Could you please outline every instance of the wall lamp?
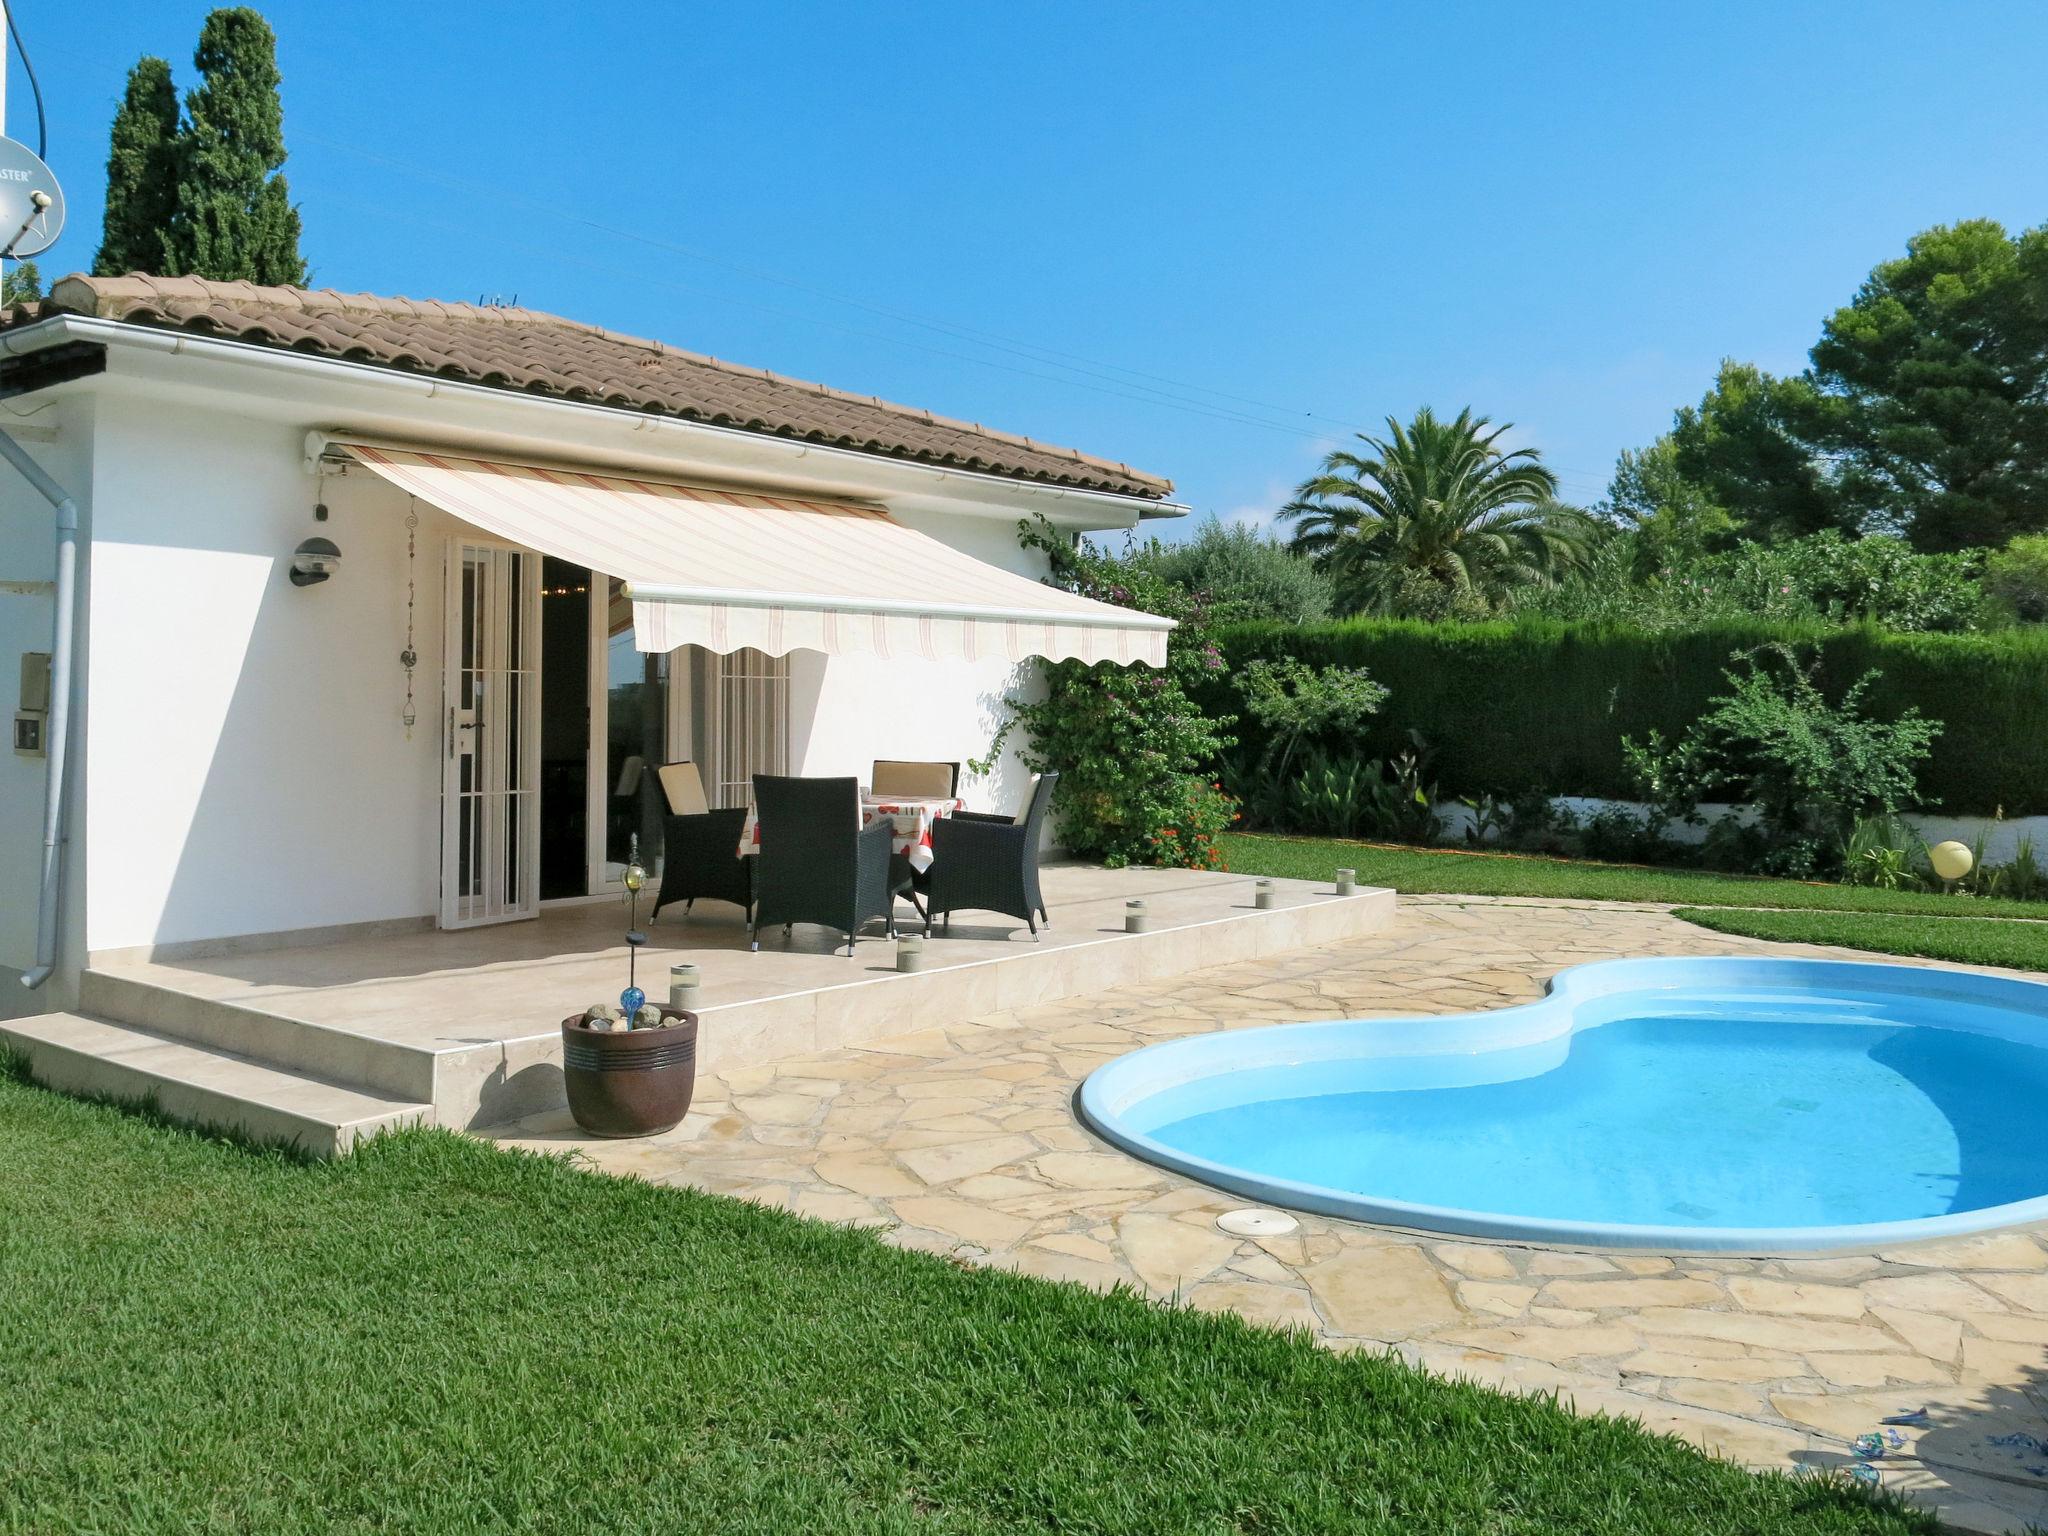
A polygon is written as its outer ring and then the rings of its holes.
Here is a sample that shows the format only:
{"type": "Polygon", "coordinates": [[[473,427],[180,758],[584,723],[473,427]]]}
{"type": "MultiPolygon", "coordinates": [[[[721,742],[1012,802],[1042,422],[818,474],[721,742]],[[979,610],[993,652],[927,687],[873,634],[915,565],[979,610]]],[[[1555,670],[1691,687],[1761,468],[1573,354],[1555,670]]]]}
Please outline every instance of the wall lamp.
{"type": "Polygon", "coordinates": [[[293,585],[303,587],[325,582],[335,573],[341,561],[341,552],[332,541],[318,536],[308,538],[299,544],[293,553],[289,571],[289,579],[293,585]]]}

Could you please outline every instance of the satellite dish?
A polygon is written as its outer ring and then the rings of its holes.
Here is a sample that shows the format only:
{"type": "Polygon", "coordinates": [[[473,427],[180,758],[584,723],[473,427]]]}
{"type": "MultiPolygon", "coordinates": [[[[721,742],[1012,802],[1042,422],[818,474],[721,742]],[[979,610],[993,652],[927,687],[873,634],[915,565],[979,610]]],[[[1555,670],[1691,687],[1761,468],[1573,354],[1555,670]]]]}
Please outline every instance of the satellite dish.
{"type": "Polygon", "coordinates": [[[0,137],[0,257],[20,260],[34,257],[49,249],[61,234],[65,212],[64,194],[52,172],[32,150],[11,138],[0,137]]]}

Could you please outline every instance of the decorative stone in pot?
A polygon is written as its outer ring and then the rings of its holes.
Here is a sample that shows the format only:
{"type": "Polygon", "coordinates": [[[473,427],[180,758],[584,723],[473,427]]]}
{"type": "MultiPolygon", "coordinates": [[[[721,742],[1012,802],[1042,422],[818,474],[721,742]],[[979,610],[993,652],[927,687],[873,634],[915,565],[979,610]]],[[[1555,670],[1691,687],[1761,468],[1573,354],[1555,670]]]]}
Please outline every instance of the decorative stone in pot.
{"type": "Polygon", "coordinates": [[[651,1135],[670,1129],[684,1118],[693,1096],[699,1019],[696,1013],[664,1006],[659,1009],[663,1022],[655,1028],[627,1028],[606,1019],[606,1028],[595,1027],[580,1013],[562,1020],[564,1075],[569,1106],[578,1126],[590,1135],[611,1138],[651,1135]]]}

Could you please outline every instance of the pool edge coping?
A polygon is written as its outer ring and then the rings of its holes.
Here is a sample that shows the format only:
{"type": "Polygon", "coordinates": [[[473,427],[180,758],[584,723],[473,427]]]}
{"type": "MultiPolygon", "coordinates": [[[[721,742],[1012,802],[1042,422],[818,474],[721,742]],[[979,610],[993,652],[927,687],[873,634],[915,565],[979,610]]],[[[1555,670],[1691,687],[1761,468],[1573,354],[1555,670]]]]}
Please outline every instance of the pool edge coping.
{"type": "Polygon", "coordinates": [[[1220,1190],[1296,1211],[1434,1238],[1467,1239],[1591,1251],[1792,1258],[1857,1253],[1964,1238],[2048,1220],[2048,1193],[2019,1202],[1903,1221],[1808,1227],[1686,1227],[1559,1220],[1399,1201],[1255,1173],[1183,1152],[1118,1122],[1120,1112],[1103,1102],[1121,1078],[1143,1069],[1132,1064],[1214,1051],[1220,1040],[1359,1025],[1396,1026],[1520,1015],[1525,1019],[1562,1014],[1565,1033],[1573,1032],[1573,1003],[1620,988],[1586,986],[1621,971],[1774,971],[1814,977],[1822,971],[1846,971],[1878,982],[1875,990],[1909,990],[1925,995],[1929,976],[1944,977],[1946,989],[1982,1002],[1988,993],[2023,1001],[2048,1024],[2048,982],[1935,965],[1768,955],[1760,956],[1641,956],[1588,962],[1556,972],[1537,1001],[1466,1012],[1257,1025],[1158,1042],[1120,1056],[1092,1070],[1074,1092],[1074,1112],[1086,1129],[1127,1154],[1220,1190]]]}

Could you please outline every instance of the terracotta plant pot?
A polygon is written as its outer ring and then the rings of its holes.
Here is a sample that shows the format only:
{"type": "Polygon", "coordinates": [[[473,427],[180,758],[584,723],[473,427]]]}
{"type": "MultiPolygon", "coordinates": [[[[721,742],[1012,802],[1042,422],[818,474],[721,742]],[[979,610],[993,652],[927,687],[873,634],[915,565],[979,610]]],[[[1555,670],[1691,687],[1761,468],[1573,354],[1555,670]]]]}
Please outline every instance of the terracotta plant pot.
{"type": "Polygon", "coordinates": [[[667,1022],[659,1028],[615,1032],[590,1029],[580,1013],[562,1021],[565,1085],[570,1108],[578,1126],[593,1136],[616,1138],[650,1135],[668,1130],[680,1122],[690,1105],[694,1087],[698,1017],[695,1013],[663,1006],[660,1011],[667,1022]]]}

